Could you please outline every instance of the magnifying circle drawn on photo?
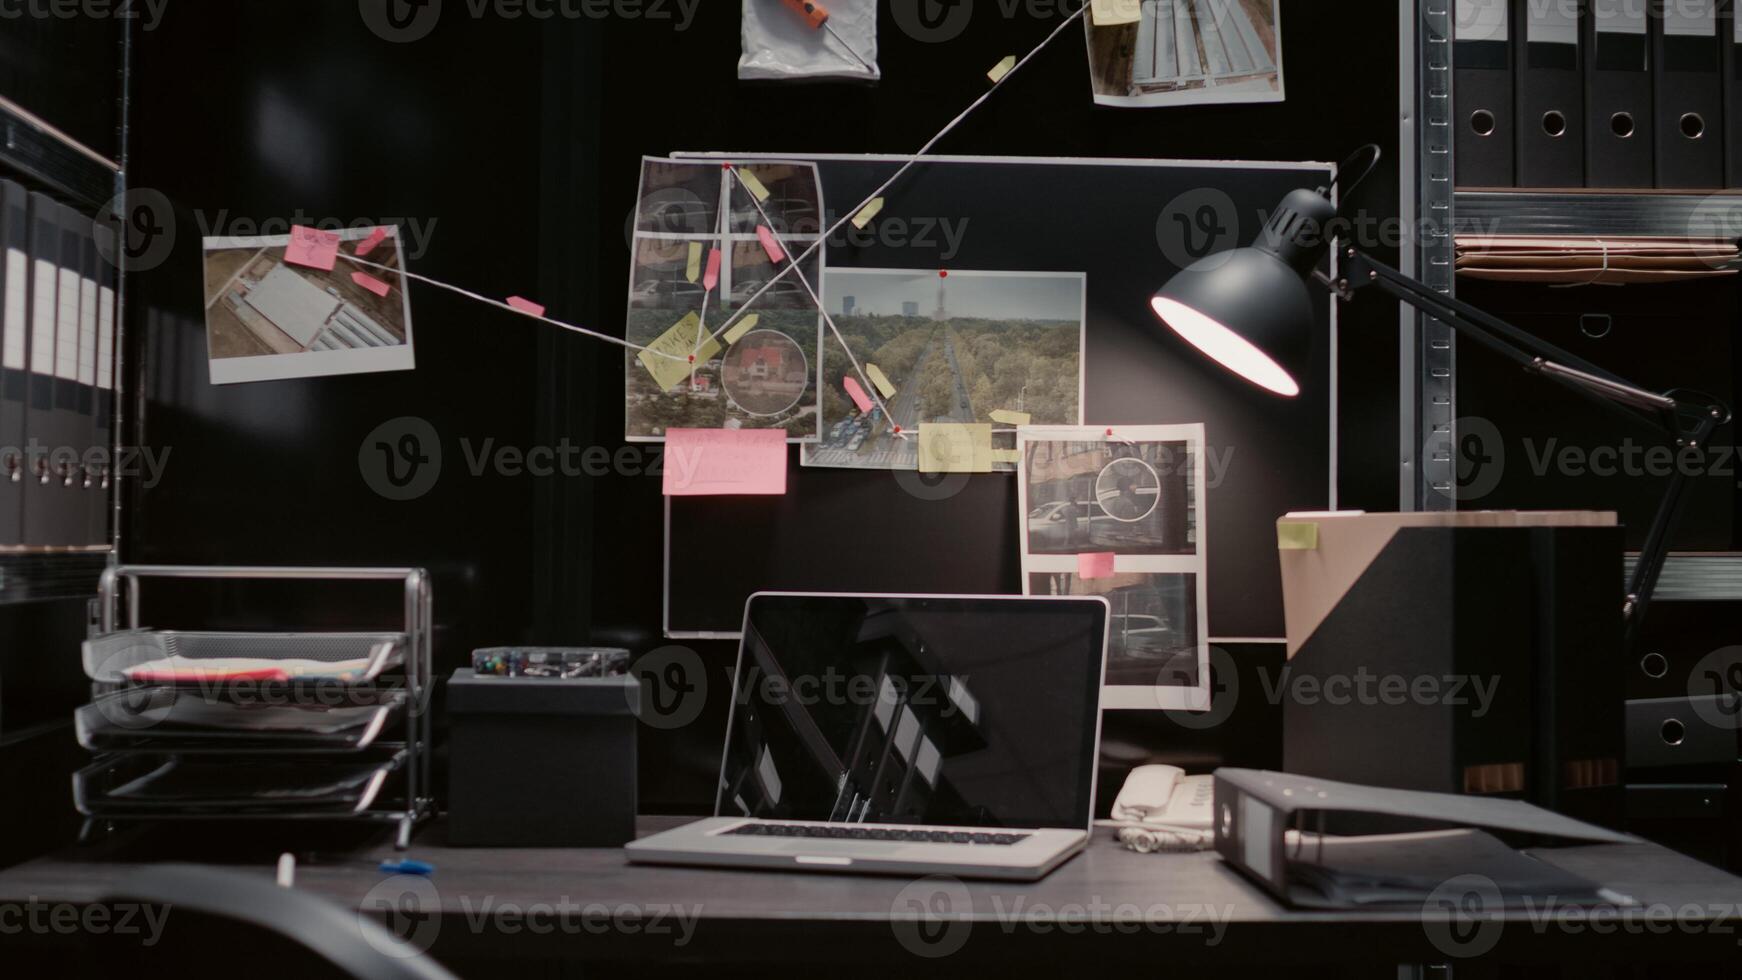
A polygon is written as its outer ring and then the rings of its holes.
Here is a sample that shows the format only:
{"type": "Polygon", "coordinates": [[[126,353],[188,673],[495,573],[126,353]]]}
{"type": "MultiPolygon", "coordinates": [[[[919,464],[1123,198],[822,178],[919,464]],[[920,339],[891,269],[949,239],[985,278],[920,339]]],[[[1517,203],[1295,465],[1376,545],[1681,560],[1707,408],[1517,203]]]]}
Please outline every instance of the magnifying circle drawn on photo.
{"type": "Polygon", "coordinates": [[[1095,486],[1097,503],[1107,516],[1122,523],[1136,523],[1148,517],[1156,510],[1160,497],[1160,480],[1154,468],[1144,461],[1134,457],[1121,457],[1108,463],[1097,476],[1095,486]],[[1147,506],[1138,492],[1139,488],[1149,490],[1147,506]]]}

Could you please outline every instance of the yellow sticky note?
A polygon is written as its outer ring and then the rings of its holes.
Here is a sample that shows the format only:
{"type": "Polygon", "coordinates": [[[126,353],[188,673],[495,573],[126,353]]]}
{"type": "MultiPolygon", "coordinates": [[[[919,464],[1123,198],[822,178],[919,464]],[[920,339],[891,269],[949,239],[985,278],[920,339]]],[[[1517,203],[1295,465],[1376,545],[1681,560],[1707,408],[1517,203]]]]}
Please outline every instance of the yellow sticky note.
{"type": "Polygon", "coordinates": [[[735,343],[756,326],[759,321],[759,315],[752,314],[742,318],[721,336],[728,345],[735,343]]]}
{"type": "Polygon", "coordinates": [[[687,282],[693,283],[697,281],[701,273],[701,265],[705,247],[699,242],[690,242],[686,274],[687,282]]]}
{"type": "Polygon", "coordinates": [[[864,206],[853,219],[852,223],[856,228],[863,230],[881,211],[885,204],[885,199],[881,197],[876,197],[864,206]]]}
{"type": "Polygon", "coordinates": [[[872,382],[885,399],[893,399],[896,394],[896,389],[884,373],[874,364],[866,363],[866,372],[872,382]]]}
{"type": "Polygon", "coordinates": [[[739,168],[736,172],[744,184],[758,201],[766,201],[771,194],[768,190],[752,172],[739,168]]]}
{"type": "Polygon", "coordinates": [[[1010,449],[1011,450],[999,449],[993,449],[993,461],[996,463],[1006,463],[1015,464],[1021,462],[1021,454],[1020,450],[1010,449]]]}
{"type": "Polygon", "coordinates": [[[991,82],[997,83],[1014,68],[1017,60],[1015,56],[1011,55],[1006,57],[993,67],[987,74],[991,82]]]}
{"type": "Polygon", "coordinates": [[[992,472],[993,457],[991,425],[983,423],[922,423],[919,427],[918,459],[920,472],[939,473],[981,473],[992,472]]]}
{"type": "Polygon", "coordinates": [[[1319,525],[1315,522],[1301,522],[1279,521],[1277,525],[1278,549],[1284,551],[1306,551],[1317,550],[1319,525]]]}
{"type": "Polygon", "coordinates": [[[664,391],[690,378],[692,366],[689,359],[693,352],[698,367],[722,349],[718,342],[706,336],[699,315],[693,311],[648,346],[649,350],[640,353],[637,358],[664,391]],[[668,354],[673,357],[662,357],[653,352],[668,354]],[[699,351],[696,346],[700,338],[702,345],[699,351]]]}
{"type": "Polygon", "coordinates": [[[990,413],[990,418],[995,422],[1017,426],[1025,426],[1031,423],[1031,414],[1006,410],[996,410],[990,413]]]}
{"type": "Polygon", "coordinates": [[[1091,13],[1093,23],[1097,26],[1114,26],[1137,23],[1141,20],[1141,7],[1140,0],[1092,0],[1091,13]]]}

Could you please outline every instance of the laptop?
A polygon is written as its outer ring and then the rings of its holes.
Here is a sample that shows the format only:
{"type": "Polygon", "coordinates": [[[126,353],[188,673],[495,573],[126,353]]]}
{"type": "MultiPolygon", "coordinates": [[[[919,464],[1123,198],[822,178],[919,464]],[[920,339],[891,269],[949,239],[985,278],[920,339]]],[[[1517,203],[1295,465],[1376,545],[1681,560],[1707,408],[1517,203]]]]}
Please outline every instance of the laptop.
{"type": "Polygon", "coordinates": [[[760,593],[748,600],[714,817],[626,844],[630,862],[1036,880],[1083,848],[1091,832],[1100,731],[1100,703],[1109,609],[1100,597],[994,597],[760,593]]]}

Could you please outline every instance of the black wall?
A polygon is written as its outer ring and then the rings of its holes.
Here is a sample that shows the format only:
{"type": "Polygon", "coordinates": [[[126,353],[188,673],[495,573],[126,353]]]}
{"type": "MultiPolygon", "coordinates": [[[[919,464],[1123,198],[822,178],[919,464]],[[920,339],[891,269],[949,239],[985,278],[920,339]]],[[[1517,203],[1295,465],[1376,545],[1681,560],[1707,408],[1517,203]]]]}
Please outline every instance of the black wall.
{"type": "MultiPolygon", "coordinates": [[[[1058,23],[1051,7],[980,0],[963,35],[935,45],[905,36],[885,3],[880,26],[884,80],[879,86],[738,84],[738,4],[711,0],[681,32],[672,21],[472,19],[469,5],[452,2],[426,38],[394,44],[372,33],[349,0],[169,5],[162,25],[138,37],[132,181],[174,201],[173,249],[160,265],[134,276],[130,354],[142,375],[141,437],[173,453],[164,482],[129,499],[128,561],[421,564],[435,571],[439,672],[459,664],[473,646],[526,641],[622,643],[643,650],[659,645],[661,503],[657,477],[470,476],[462,439],[524,448],[561,442],[620,449],[623,377],[620,351],[412,285],[417,371],[224,387],[208,385],[200,307],[199,238],[212,223],[236,233],[238,220],[413,218],[434,229],[410,269],[497,296],[529,295],[566,320],[620,332],[629,257],[624,235],[642,155],[684,150],[911,152],[986,87],[985,70],[1007,54],[1025,52],[1058,23]],[[402,415],[426,419],[440,436],[444,471],[432,492],[412,502],[390,502],[368,489],[357,464],[365,435],[402,415]]],[[[1281,105],[1132,111],[1090,105],[1081,33],[1072,28],[939,147],[960,154],[1340,160],[1362,142],[1397,145],[1396,6],[1282,0],[1287,102],[1281,105]]],[[[1342,320],[1343,504],[1376,510],[1396,507],[1396,313],[1388,302],[1361,301],[1342,320]]],[[[695,644],[719,680],[698,722],[643,739],[644,807],[701,809],[712,796],[731,644],[695,644]]],[[[1243,711],[1210,731],[1182,732],[1155,718],[1111,735],[1130,762],[1157,753],[1270,766],[1281,760],[1274,712],[1243,711]]],[[[284,599],[312,622],[351,622],[363,614],[336,592],[284,599]]],[[[1396,215],[1396,160],[1390,160],[1355,202],[1381,217],[1396,215]]],[[[1005,540],[965,543],[988,556],[1015,549],[1015,525],[1005,540]]],[[[241,617],[230,595],[217,608],[241,617]]]]}

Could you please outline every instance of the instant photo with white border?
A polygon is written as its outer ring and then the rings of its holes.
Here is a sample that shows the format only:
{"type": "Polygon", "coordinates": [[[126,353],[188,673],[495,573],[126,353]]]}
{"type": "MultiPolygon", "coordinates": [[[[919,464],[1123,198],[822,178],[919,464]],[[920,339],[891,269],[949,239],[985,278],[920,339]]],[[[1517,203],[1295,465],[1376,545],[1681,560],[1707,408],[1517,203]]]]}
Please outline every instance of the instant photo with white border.
{"type": "MultiPolygon", "coordinates": [[[[1107,684],[1103,689],[1102,708],[1119,709],[1204,711],[1210,708],[1209,644],[1207,622],[1207,532],[1205,452],[1205,425],[1113,426],[1024,426],[1017,429],[1019,515],[1023,592],[1032,595],[1036,575],[1076,575],[1080,569],[1078,554],[1114,552],[1114,576],[1146,576],[1150,588],[1171,577],[1189,576],[1190,632],[1196,652],[1195,684],[1107,684]],[[1104,531],[1099,544],[1085,539],[1081,552],[1038,553],[1030,532],[1033,510],[1060,502],[1035,502],[1030,491],[1034,448],[1047,444],[1063,444],[1140,447],[1184,443],[1190,469],[1184,506],[1189,547],[1155,548],[1142,541],[1130,549],[1108,548],[1104,531]]],[[[1116,453],[1098,468],[1094,503],[1062,502],[1089,513],[1078,515],[1091,527],[1097,514],[1122,526],[1137,527],[1136,515],[1119,514],[1102,502],[1106,495],[1126,496],[1122,485],[1101,489],[1101,475],[1123,458],[1135,458],[1116,453]]],[[[1111,677],[1117,667],[1110,641],[1108,670],[1111,677]]],[[[1163,503],[1159,478],[1153,507],[1163,503]]],[[[1165,669],[1157,667],[1157,680],[1165,669]]]]}
{"type": "Polygon", "coordinates": [[[350,261],[345,247],[369,238],[375,227],[326,230],[340,238],[341,251],[331,272],[284,262],[284,251],[291,241],[290,234],[244,237],[204,237],[202,264],[210,378],[213,385],[416,369],[409,294],[407,290],[402,240],[397,226],[383,226],[386,236],[360,263],[350,261]],[[217,355],[212,316],[214,309],[229,298],[227,313],[235,322],[223,328],[243,330],[264,347],[282,349],[254,354],[217,355]],[[344,293],[363,288],[351,279],[353,273],[363,272],[399,294],[384,322],[347,298],[344,293]],[[220,282],[213,282],[214,253],[256,250],[220,282]],[[272,331],[273,344],[260,339],[260,333],[272,331]],[[250,328],[243,317],[260,321],[250,328]]]}

